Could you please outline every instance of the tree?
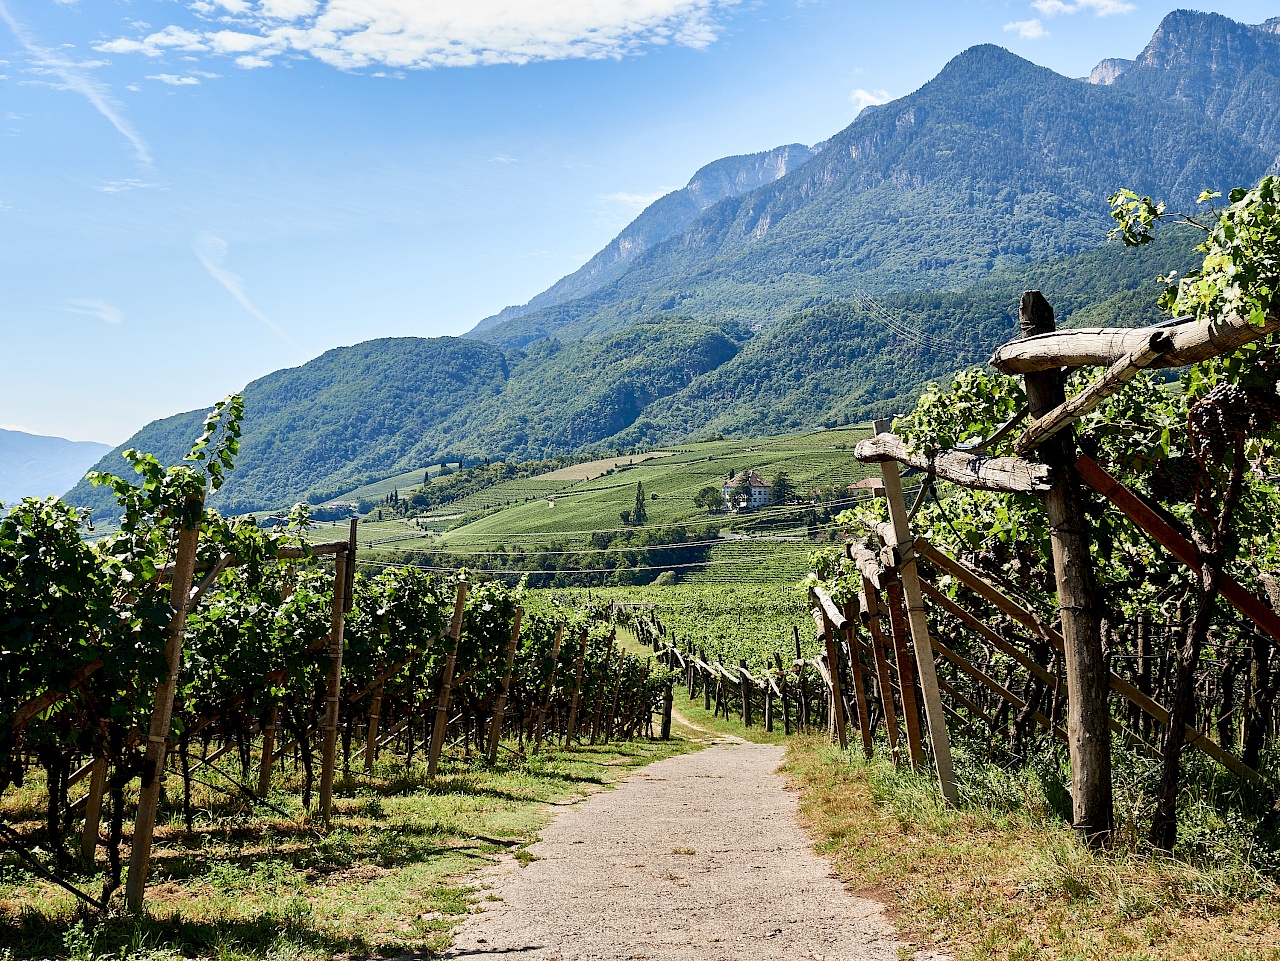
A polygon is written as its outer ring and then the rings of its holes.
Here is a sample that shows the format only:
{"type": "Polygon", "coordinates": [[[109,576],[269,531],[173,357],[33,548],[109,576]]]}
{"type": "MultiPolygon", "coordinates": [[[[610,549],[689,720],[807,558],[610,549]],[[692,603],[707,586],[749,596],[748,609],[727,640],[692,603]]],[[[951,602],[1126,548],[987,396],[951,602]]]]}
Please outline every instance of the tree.
{"type": "Polygon", "coordinates": [[[642,483],[638,481],[636,486],[635,503],[631,513],[631,521],[636,526],[640,526],[646,523],[648,517],[647,513],[646,500],[642,483]]]}
{"type": "Polygon", "coordinates": [[[721,489],[711,486],[706,486],[698,491],[694,498],[694,505],[713,513],[723,511],[725,507],[725,500],[721,489]]]}
{"type": "Polygon", "coordinates": [[[784,470],[779,470],[775,475],[772,482],[773,499],[776,504],[785,504],[794,498],[796,493],[795,487],[788,473],[784,470]]]}
{"type": "Polygon", "coordinates": [[[730,509],[745,509],[749,507],[751,502],[751,492],[750,471],[738,475],[736,482],[731,492],[730,501],[730,509]]]}

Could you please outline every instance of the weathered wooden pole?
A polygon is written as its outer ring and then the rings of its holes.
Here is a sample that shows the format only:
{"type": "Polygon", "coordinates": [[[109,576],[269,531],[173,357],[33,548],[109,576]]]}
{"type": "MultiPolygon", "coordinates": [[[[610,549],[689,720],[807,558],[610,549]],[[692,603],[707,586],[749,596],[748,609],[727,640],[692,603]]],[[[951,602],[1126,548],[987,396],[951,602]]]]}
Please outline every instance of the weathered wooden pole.
{"type": "MultiPolygon", "coordinates": [[[[1090,553],[1088,521],[1084,513],[1084,495],[1073,468],[1077,456],[1074,429],[1065,428],[1043,442],[1039,449],[1040,459],[1053,470],[1053,486],[1044,494],[1064,641],[1068,702],[1068,736],[1071,759],[1074,826],[1092,846],[1108,842],[1114,827],[1108,701],[1109,671],[1103,656],[1097,583],[1090,553]]],[[[1030,418],[1039,418],[1065,402],[1065,376],[1056,368],[1023,376],[1030,418]]],[[[1053,309],[1039,291],[1026,291],[1020,303],[1020,331],[1023,339],[1055,331],[1053,309]]]]}
{"type": "Polygon", "coordinates": [[[449,718],[449,704],[458,649],[462,631],[463,617],[468,589],[468,583],[462,579],[457,582],[455,605],[448,636],[450,640],[442,673],[436,711],[436,715],[429,752],[428,778],[435,778],[446,735],[449,718]]]}
{"type": "Polygon", "coordinates": [[[551,654],[551,666],[544,683],[544,694],[539,712],[535,734],[534,753],[539,753],[544,735],[546,720],[549,707],[553,692],[554,679],[564,632],[564,626],[562,622],[557,627],[551,654]]]}
{"type": "Polygon", "coordinates": [[[375,688],[371,697],[363,763],[365,771],[372,771],[376,758],[382,702],[384,691],[384,685],[379,683],[375,688]]]}
{"type": "Polygon", "coordinates": [[[326,830],[331,826],[332,812],[332,792],[336,766],[336,754],[341,694],[341,679],[344,645],[345,617],[353,604],[352,587],[354,574],[357,527],[358,520],[352,517],[347,548],[335,554],[335,575],[328,652],[331,663],[326,685],[326,708],[322,724],[322,765],[319,789],[320,810],[322,825],[326,830]]]}
{"type": "Polygon", "coordinates": [[[86,800],[85,819],[81,842],[81,854],[86,863],[92,865],[96,855],[96,851],[100,838],[100,825],[101,807],[108,771],[108,762],[106,757],[95,757],[92,763],[88,793],[86,800]]]}
{"type": "Polygon", "coordinates": [[[740,662],[738,674],[740,693],[742,700],[742,723],[749,729],[752,725],[751,696],[751,685],[745,659],[740,662]]]}
{"type": "MultiPolygon", "coordinates": [[[[895,543],[891,545],[895,552],[915,654],[915,659],[939,784],[942,795],[949,804],[958,804],[959,797],[956,785],[945,715],[938,686],[932,646],[916,564],[914,546],[897,462],[890,460],[881,463],[883,484],[895,543]]],[[[892,428],[889,420],[877,420],[872,428],[876,434],[887,433],[892,428]]]]}
{"type": "Polygon", "coordinates": [[[587,634],[583,633],[580,639],[579,648],[575,665],[575,678],[564,742],[564,746],[568,748],[576,734],[577,723],[580,706],[580,699],[585,661],[585,653],[587,641],[587,634]]]}
{"type": "Polygon", "coordinates": [[[500,742],[502,726],[509,693],[515,656],[518,645],[522,619],[524,611],[522,607],[517,607],[512,627],[510,640],[507,648],[504,672],[496,702],[489,732],[487,757],[490,763],[495,763],[500,742]]]}
{"type": "Polygon", "coordinates": [[[835,629],[824,607],[820,605],[814,609],[815,620],[821,629],[825,645],[828,669],[830,676],[828,731],[834,733],[842,751],[848,748],[843,693],[841,688],[839,647],[835,638],[835,629]]]}
{"type": "Polygon", "coordinates": [[[861,737],[866,758],[871,759],[873,755],[873,739],[871,730],[868,697],[865,687],[863,672],[855,630],[858,613],[856,604],[847,602],[844,606],[847,636],[846,640],[850,669],[851,683],[853,687],[861,737]]]}
{"type": "Polygon", "coordinates": [[[273,704],[263,729],[257,790],[258,797],[265,797],[270,791],[275,750],[275,738],[278,716],[278,705],[273,704]]]}
{"type": "Polygon", "coordinates": [[[157,689],[149,727],[133,835],[126,889],[127,905],[136,912],[142,908],[146,879],[150,865],[152,841],[161,788],[164,778],[164,763],[177,682],[182,662],[182,647],[196,560],[197,547],[203,514],[203,496],[187,501],[188,522],[179,529],[177,548],[170,590],[170,603],[174,611],[168,627],[165,650],[166,672],[157,689]]]}
{"type": "Polygon", "coordinates": [[[889,665],[885,650],[886,642],[880,623],[881,602],[873,584],[864,575],[863,580],[863,596],[868,600],[864,607],[864,613],[870,638],[877,680],[884,714],[887,737],[894,766],[901,765],[902,757],[889,665]]]}

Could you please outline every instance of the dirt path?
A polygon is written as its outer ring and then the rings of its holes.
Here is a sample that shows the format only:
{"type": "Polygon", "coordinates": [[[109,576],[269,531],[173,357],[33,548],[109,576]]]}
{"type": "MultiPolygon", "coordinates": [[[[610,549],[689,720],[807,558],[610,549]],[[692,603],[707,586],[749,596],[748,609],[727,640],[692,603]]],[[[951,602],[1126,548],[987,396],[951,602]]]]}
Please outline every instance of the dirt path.
{"type": "Polygon", "coordinates": [[[597,794],[559,814],[530,851],[539,859],[522,868],[508,861],[489,873],[494,901],[481,901],[482,912],[466,921],[448,957],[474,959],[514,958],[559,961],[581,959],[712,961],[747,959],[833,959],[888,961],[898,958],[896,937],[875,903],[849,895],[815,854],[795,818],[796,799],[776,773],[784,749],[778,746],[719,741],[706,749],[651,764],[612,790],[597,794]]]}

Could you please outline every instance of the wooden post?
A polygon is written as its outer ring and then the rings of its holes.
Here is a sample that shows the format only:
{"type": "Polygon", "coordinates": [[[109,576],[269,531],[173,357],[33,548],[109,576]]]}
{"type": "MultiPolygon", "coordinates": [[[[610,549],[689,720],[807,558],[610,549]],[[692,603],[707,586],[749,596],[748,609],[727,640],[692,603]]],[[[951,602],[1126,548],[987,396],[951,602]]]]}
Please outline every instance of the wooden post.
{"type": "Polygon", "coordinates": [[[772,687],[766,677],[766,686],[764,690],[764,719],[765,731],[772,734],[774,727],[774,700],[772,687]]]}
{"type": "MultiPolygon", "coordinates": [[[[940,789],[945,800],[954,806],[959,800],[955,779],[945,715],[938,686],[932,646],[916,565],[916,559],[897,461],[887,461],[881,464],[883,482],[895,542],[892,546],[896,552],[909,626],[915,651],[915,659],[940,789]]],[[[872,428],[876,434],[890,431],[891,421],[877,420],[872,428]]]]}
{"type": "Polygon", "coordinates": [[[880,600],[873,584],[864,576],[863,581],[863,594],[868,599],[867,610],[867,625],[885,721],[887,737],[894,765],[899,766],[902,760],[889,665],[885,650],[886,642],[880,623],[880,600]]]}
{"type": "Polygon", "coordinates": [[[745,727],[750,728],[752,724],[751,703],[750,693],[751,685],[747,675],[747,668],[745,660],[741,660],[738,671],[740,692],[742,699],[742,721],[745,727]]]}
{"type": "Polygon", "coordinates": [[[611,676],[611,667],[614,650],[614,639],[611,635],[604,662],[601,668],[591,723],[589,742],[594,745],[601,738],[604,708],[608,694],[608,682],[611,676]]]}
{"type": "Polygon", "coordinates": [[[278,717],[278,705],[273,705],[269,714],[266,725],[263,730],[257,791],[258,797],[266,797],[270,791],[275,750],[275,735],[278,717]]]}
{"type": "Polygon", "coordinates": [[[488,741],[488,758],[491,764],[496,762],[499,746],[504,715],[508,698],[515,656],[518,645],[523,613],[523,607],[517,607],[512,627],[510,640],[506,654],[505,667],[491,722],[488,741]]]}
{"type": "Polygon", "coordinates": [[[846,603],[843,608],[847,624],[847,650],[849,659],[851,680],[854,692],[859,721],[860,731],[866,758],[871,759],[873,755],[873,743],[869,712],[869,699],[865,687],[863,672],[859,651],[859,646],[855,633],[855,626],[857,622],[856,604],[846,603]]]}
{"type": "Polygon", "coordinates": [[[429,752],[428,778],[435,778],[447,731],[449,716],[449,704],[458,648],[462,630],[463,617],[468,588],[467,582],[460,579],[457,583],[454,611],[449,630],[450,646],[446,653],[445,663],[442,673],[435,720],[429,752]]]}
{"type": "Polygon", "coordinates": [[[835,638],[835,630],[824,607],[820,604],[815,612],[815,619],[820,618],[826,650],[827,662],[831,680],[830,698],[831,712],[829,719],[829,731],[833,725],[841,750],[847,749],[847,737],[844,704],[841,686],[839,648],[835,638]]]}
{"type": "Polygon", "coordinates": [[[319,791],[321,823],[326,830],[330,827],[332,816],[332,792],[335,773],[337,741],[341,695],[341,677],[344,643],[345,616],[351,605],[350,585],[355,563],[356,518],[352,518],[348,546],[335,554],[335,573],[328,652],[331,664],[326,686],[326,709],[322,724],[322,763],[319,791]]]}
{"type": "Polygon", "coordinates": [[[81,854],[87,864],[93,865],[100,836],[99,831],[102,799],[105,789],[108,770],[108,763],[106,757],[95,757],[92,763],[85,813],[85,820],[81,843],[81,854]]]}
{"type": "Polygon", "coordinates": [[[384,685],[379,683],[375,688],[371,698],[363,764],[365,771],[371,771],[375,763],[378,743],[378,733],[384,689],[384,685]]]}
{"type": "Polygon", "coordinates": [[[886,582],[885,598],[890,617],[890,626],[894,647],[895,662],[897,666],[910,761],[913,769],[918,769],[923,763],[924,759],[920,721],[920,711],[914,665],[908,642],[908,636],[901,584],[894,571],[886,582]]]}
{"type": "MultiPolygon", "coordinates": [[[[1068,735],[1071,760],[1074,826],[1092,846],[1107,842],[1114,828],[1108,703],[1109,671],[1103,655],[1097,584],[1090,554],[1089,522],[1084,513],[1084,498],[1073,465],[1077,457],[1074,430],[1067,427],[1043,442],[1039,452],[1044,463],[1053,469],[1053,485],[1044,496],[1064,640],[1068,703],[1068,735]]],[[[1056,368],[1024,376],[1030,418],[1040,418],[1065,402],[1065,376],[1056,368]]],[[[1020,304],[1020,327],[1023,340],[1056,330],[1052,308],[1039,291],[1026,291],[1020,304]]]]}
{"type": "Polygon", "coordinates": [[[564,624],[559,624],[554,638],[551,659],[551,668],[544,683],[544,694],[539,711],[535,735],[534,754],[539,753],[544,734],[546,719],[553,691],[553,684],[564,632],[564,624]]]}
{"type": "Polygon", "coordinates": [[[608,719],[605,726],[604,739],[606,743],[613,739],[617,717],[621,689],[625,675],[627,654],[624,650],[620,650],[619,655],[617,676],[614,684],[612,697],[608,715],[608,719]]]}
{"type": "Polygon", "coordinates": [[[671,732],[673,708],[673,688],[669,685],[664,692],[663,699],[663,705],[661,725],[661,740],[668,741],[671,737],[671,732]]]}
{"type": "Polygon", "coordinates": [[[784,668],[781,655],[775,652],[774,656],[775,666],[780,678],[781,706],[783,718],[784,734],[788,736],[791,734],[790,715],[789,717],[788,675],[784,668]]]}
{"type": "Polygon", "coordinates": [[[565,748],[569,747],[576,733],[576,729],[580,703],[580,697],[585,661],[585,650],[588,636],[584,633],[580,639],[580,644],[575,666],[575,679],[564,743],[565,748]]]}
{"type": "Polygon", "coordinates": [[[126,901],[134,912],[142,908],[146,879],[150,864],[153,833],[163,779],[167,739],[171,727],[173,703],[182,660],[182,649],[203,510],[203,496],[188,502],[186,506],[196,518],[193,526],[180,529],[170,591],[170,603],[174,611],[168,627],[165,651],[166,675],[157,688],[149,728],[134,828],[126,889],[126,901]]]}

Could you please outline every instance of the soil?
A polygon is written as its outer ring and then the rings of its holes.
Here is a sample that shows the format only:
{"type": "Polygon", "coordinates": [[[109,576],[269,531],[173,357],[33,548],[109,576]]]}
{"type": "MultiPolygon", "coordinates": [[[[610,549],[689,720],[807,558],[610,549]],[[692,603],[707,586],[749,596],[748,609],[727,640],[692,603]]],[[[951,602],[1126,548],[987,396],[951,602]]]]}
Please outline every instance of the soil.
{"type": "Polygon", "coordinates": [[[601,792],[561,812],[528,850],[536,859],[522,867],[511,857],[485,875],[489,898],[462,927],[447,957],[473,959],[519,958],[534,961],[576,961],[580,959],[723,961],[742,959],[828,959],[832,961],[897,961],[899,944],[879,902],[850,895],[814,851],[796,819],[796,799],[777,772],[784,748],[725,738],[703,750],[657,762],[628,777],[614,790],[601,792]]]}

